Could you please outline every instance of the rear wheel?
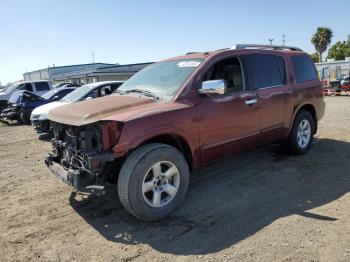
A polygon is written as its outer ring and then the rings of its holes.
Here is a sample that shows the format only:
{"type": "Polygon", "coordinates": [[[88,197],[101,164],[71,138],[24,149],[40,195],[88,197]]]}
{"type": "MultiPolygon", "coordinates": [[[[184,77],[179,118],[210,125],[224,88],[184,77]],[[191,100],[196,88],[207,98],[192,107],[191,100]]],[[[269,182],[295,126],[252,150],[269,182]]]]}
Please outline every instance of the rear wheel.
{"type": "Polygon", "coordinates": [[[303,154],[307,152],[310,148],[312,144],[314,131],[314,121],[312,115],[307,111],[303,111],[299,113],[298,114],[295,119],[293,125],[290,135],[288,143],[289,148],[292,153],[297,154],[303,154]]]}
{"type": "Polygon", "coordinates": [[[123,205],[128,212],[138,218],[145,221],[152,221],[164,218],[180,206],[184,199],[188,188],[189,180],[189,171],[187,163],[184,157],[176,148],[163,144],[148,144],[137,149],[127,158],[120,172],[118,180],[118,192],[120,200],[123,205]]]}

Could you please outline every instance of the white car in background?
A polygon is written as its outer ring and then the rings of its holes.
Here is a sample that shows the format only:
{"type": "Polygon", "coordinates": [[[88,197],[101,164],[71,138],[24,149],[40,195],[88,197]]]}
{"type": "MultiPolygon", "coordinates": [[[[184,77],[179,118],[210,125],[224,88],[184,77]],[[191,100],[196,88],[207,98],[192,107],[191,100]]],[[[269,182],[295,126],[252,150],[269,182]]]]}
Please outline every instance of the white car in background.
{"type": "Polygon", "coordinates": [[[30,118],[31,122],[35,129],[39,133],[46,133],[50,131],[50,122],[47,118],[49,111],[55,108],[68,104],[83,101],[89,99],[106,96],[111,94],[122,85],[125,81],[106,81],[102,82],[98,82],[85,85],[81,86],[64,97],[59,101],[54,102],[46,104],[42,106],[38,107],[33,110],[30,118]]]}
{"type": "Polygon", "coordinates": [[[28,81],[24,82],[20,82],[12,85],[4,89],[0,92],[0,109],[1,109],[6,106],[9,99],[12,94],[13,93],[20,90],[25,90],[33,93],[40,96],[53,89],[52,85],[50,81],[28,81]]]}

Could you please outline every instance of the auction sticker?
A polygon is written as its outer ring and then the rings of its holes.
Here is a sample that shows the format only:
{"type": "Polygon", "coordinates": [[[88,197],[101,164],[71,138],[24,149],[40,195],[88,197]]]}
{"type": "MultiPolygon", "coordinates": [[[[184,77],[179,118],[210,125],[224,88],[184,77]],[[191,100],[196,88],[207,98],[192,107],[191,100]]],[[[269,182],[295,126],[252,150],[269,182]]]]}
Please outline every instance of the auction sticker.
{"type": "Polygon", "coordinates": [[[176,65],[179,67],[197,67],[199,66],[201,62],[195,61],[182,61],[184,62],[180,62],[176,65]]]}

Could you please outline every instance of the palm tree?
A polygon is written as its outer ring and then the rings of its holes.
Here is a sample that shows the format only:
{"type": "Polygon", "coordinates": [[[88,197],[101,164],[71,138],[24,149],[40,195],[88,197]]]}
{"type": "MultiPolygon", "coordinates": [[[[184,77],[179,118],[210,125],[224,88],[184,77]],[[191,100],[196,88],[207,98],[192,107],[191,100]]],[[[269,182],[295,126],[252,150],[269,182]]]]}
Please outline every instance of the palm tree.
{"type": "Polygon", "coordinates": [[[316,32],[313,36],[311,40],[312,44],[314,45],[316,50],[319,54],[319,62],[322,62],[322,53],[326,51],[327,47],[331,42],[331,38],[333,37],[333,33],[331,29],[326,27],[318,27],[316,32]]]}

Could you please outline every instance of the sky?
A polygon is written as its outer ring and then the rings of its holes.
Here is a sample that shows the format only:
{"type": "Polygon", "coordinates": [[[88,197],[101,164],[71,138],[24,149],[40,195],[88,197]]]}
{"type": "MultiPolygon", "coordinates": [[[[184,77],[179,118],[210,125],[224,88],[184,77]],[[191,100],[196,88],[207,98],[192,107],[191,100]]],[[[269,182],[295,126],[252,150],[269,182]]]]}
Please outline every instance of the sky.
{"type": "Polygon", "coordinates": [[[121,1],[115,0],[21,0],[0,0],[0,80],[2,84],[21,79],[24,72],[45,68],[52,65],[59,66],[92,62],[92,52],[94,52],[95,62],[116,63],[123,64],[156,61],[194,51],[206,51],[229,47],[239,43],[269,44],[268,38],[274,39],[273,44],[282,44],[282,35],[286,34],[286,45],[298,46],[310,53],[316,52],[310,40],[318,25],[332,28],[334,35],[331,43],[346,40],[350,30],[350,21],[349,16],[350,0],[317,0],[295,0],[291,1],[273,0],[228,1],[220,0],[178,0],[174,1],[138,0],[121,1]]]}

